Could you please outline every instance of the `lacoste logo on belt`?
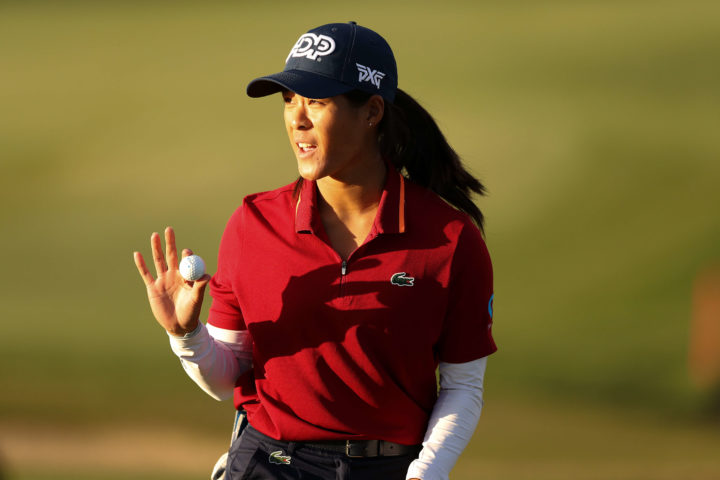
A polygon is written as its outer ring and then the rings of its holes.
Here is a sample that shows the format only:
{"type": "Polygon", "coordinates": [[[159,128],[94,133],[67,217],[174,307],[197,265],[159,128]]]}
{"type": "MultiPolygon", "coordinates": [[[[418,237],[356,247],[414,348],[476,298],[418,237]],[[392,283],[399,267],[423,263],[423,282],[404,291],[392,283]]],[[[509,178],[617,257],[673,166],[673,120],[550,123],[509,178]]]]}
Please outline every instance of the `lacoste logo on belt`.
{"type": "Polygon", "coordinates": [[[393,274],[390,280],[391,284],[398,286],[414,286],[414,282],[415,278],[406,276],[406,272],[400,272],[393,274]]]}
{"type": "Polygon", "coordinates": [[[269,463],[279,464],[290,465],[291,461],[291,456],[283,454],[285,453],[281,450],[270,453],[269,458],[269,463]]]}
{"type": "Polygon", "coordinates": [[[301,36],[291,50],[286,60],[286,64],[291,57],[306,57],[309,59],[319,61],[318,56],[324,56],[328,55],[334,51],[336,46],[333,38],[325,35],[317,35],[313,33],[306,33],[301,36]]]}
{"type": "Polygon", "coordinates": [[[379,89],[380,87],[380,81],[385,77],[385,73],[375,70],[357,63],[356,63],[359,73],[359,82],[368,81],[379,89]]]}

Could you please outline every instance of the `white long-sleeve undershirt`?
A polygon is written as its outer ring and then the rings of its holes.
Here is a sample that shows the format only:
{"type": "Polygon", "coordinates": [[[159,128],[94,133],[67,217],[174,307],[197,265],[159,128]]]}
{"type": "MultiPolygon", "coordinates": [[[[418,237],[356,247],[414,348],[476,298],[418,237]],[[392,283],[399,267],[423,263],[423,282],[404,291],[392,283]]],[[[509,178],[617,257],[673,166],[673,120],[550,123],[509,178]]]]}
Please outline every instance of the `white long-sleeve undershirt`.
{"type": "MultiPolygon", "coordinates": [[[[419,478],[423,480],[448,480],[449,474],[469,441],[477,425],[483,405],[483,382],[487,361],[485,357],[473,361],[455,364],[443,362],[439,363],[440,387],[438,398],[431,414],[419,457],[411,463],[406,478],[419,478]]],[[[252,366],[252,341],[247,331],[224,330],[210,325],[206,326],[201,322],[193,332],[183,337],[169,336],[172,350],[179,357],[186,372],[204,391],[217,400],[231,398],[237,377],[252,366]]]]}
{"type": "Polygon", "coordinates": [[[422,448],[418,458],[411,463],[406,478],[419,478],[423,480],[448,480],[450,472],[470,440],[479,420],[483,404],[483,382],[487,361],[487,356],[470,362],[455,364],[440,362],[439,366],[440,380],[440,388],[438,398],[431,413],[422,448]]]}
{"type": "Polygon", "coordinates": [[[174,336],[168,333],[172,350],[180,358],[182,366],[191,379],[203,389],[209,395],[217,400],[231,399],[237,377],[252,366],[252,341],[247,331],[239,331],[220,329],[211,325],[205,326],[201,321],[197,328],[189,334],[183,337],[174,336]]]}

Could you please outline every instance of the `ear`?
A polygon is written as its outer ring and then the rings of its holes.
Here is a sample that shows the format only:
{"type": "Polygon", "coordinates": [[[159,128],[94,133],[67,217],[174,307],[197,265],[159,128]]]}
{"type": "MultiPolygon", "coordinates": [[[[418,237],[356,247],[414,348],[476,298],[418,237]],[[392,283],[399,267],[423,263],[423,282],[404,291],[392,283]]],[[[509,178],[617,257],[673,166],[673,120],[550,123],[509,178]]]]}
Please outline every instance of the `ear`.
{"type": "Polygon", "coordinates": [[[379,95],[372,95],[365,105],[367,113],[367,117],[366,119],[369,125],[377,126],[382,119],[384,114],[384,99],[379,95]]]}

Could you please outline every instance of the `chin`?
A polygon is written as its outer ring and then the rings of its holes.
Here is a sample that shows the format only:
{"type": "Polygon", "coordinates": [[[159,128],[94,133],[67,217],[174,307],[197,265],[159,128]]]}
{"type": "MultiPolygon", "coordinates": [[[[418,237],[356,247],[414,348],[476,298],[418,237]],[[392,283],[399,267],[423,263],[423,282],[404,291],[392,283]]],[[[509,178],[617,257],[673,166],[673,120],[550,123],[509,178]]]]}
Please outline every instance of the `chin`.
{"type": "Polygon", "coordinates": [[[311,181],[315,181],[327,175],[321,172],[323,171],[315,164],[309,164],[311,163],[299,160],[298,163],[298,172],[301,177],[306,180],[311,181]]]}
{"type": "Polygon", "coordinates": [[[300,176],[301,178],[308,181],[316,181],[322,178],[316,175],[308,174],[303,174],[301,171],[300,176]]]}

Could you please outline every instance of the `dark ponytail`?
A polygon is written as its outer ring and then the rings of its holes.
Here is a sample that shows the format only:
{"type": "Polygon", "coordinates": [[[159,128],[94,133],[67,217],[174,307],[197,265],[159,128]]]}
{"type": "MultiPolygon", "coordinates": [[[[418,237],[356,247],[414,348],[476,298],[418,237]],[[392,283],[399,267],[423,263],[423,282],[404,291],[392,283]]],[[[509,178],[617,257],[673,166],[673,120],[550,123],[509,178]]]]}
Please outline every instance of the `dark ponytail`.
{"type": "MultiPolygon", "coordinates": [[[[385,102],[384,116],[378,126],[380,151],[384,158],[391,162],[397,170],[414,182],[434,192],[457,209],[469,215],[482,231],[484,226],[484,216],[472,199],[473,193],[484,196],[486,191],[482,183],[465,169],[458,155],[448,143],[432,116],[416,101],[401,89],[397,89],[394,103],[385,102]]],[[[367,102],[372,94],[357,89],[344,94],[351,104],[359,107],[367,102]]],[[[295,184],[295,196],[299,193],[302,182],[301,176],[295,184]]]]}
{"type": "Polygon", "coordinates": [[[458,154],[450,145],[430,114],[408,94],[398,88],[395,97],[395,103],[385,103],[385,113],[380,123],[380,152],[400,171],[406,174],[410,180],[431,190],[436,193],[452,206],[468,214],[482,230],[484,221],[483,214],[472,199],[472,194],[485,195],[485,186],[465,169],[458,154]]]}
{"type": "Polygon", "coordinates": [[[463,166],[459,156],[449,144],[431,115],[416,101],[404,91],[397,89],[395,100],[393,104],[386,102],[384,116],[379,125],[379,142],[382,155],[410,179],[416,183],[433,191],[454,207],[468,214],[482,231],[484,223],[483,214],[472,199],[472,194],[484,195],[486,190],[482,183],[468,172],[463,166]]]}

